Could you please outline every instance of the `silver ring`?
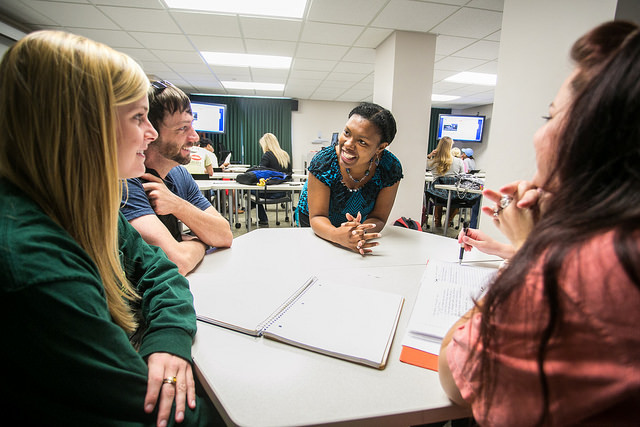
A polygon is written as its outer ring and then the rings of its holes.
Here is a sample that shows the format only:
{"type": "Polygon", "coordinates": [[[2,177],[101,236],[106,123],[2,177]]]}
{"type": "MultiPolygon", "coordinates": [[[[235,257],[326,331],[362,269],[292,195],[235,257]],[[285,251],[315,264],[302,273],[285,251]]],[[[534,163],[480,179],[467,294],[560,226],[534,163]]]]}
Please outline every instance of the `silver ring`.
{"type": "Polygon", "coordinates": [[[494,218],[498,218],[499,214],[501,209],[497,208],[494,208],[493,212],[493,216],[494,218]]]}
{"type": "Polygon", "coordinates": [[[510,203],[512,201],[512,197],[506,195],[502,195],[501,199],[500,200],[499,205],[501,209],[505,209],[510,203]]]}

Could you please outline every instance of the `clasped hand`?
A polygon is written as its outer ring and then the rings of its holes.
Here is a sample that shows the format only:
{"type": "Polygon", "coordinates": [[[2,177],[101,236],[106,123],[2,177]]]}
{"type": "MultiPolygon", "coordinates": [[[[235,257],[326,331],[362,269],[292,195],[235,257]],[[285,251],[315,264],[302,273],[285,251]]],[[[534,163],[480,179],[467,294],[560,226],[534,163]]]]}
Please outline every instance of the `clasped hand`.
{"type": "Polygon", "coordinates": [[[366,231],[376,227],[376,225],[371,223],[365,224],[361,224],[362,216],[359,211],[357,217],[354,217],[348,213],[346,215],[347,222],[342,223],[340,229],[344,231],[345,242],[344,246],[363,255],[372,252],[371,248],[380,244],[370,240],[381,237],[380,233],[366,233],[366,231]]]}
{"type": "Polygon", "coordinates": [[[161,179],[147,172],[140,177],[148,182],[143,183],[142,185],[152,207],[157,215],[164,215],[173,214],[178,208],[182,200],[168,189],[162,179],[161,179]]]}

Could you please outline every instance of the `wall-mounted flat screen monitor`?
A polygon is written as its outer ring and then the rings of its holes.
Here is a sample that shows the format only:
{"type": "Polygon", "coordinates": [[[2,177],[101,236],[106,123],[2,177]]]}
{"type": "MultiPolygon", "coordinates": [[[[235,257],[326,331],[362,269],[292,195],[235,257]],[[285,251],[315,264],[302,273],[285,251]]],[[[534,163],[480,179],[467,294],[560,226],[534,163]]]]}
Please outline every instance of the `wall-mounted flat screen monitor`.
{"type": "Polygon", "coordinates": [[[439,139],[445,136],[450,136],[454,141],[475,142],[481,142],[483,138],[483,134],[486,116],[455,115],[451,114],[439,114],[437,139],[439,139]]]}
{"type": "Polygon", "coordinates": [[[210,132],[215,133],[225,133],[226,117],[226,105],[222,104],[192,102],[191,105],[194,120],[193,122],[193,126],[196,131],[210,132]]]}

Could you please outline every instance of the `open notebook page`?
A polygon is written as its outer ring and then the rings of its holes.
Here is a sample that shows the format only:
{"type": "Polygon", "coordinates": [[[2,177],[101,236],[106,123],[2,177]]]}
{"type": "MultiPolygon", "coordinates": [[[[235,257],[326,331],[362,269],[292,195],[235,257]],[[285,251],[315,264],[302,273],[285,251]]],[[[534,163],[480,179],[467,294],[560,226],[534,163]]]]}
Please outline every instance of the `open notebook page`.
{"type": "Polygon", "coordinates": [[[384,368],[394,336],[404,299],[399,295],[370,289],[332,284],[317,280],[310,286],[285,310],[266,327],[263,336],[314,351],[381,369],[384,368]]]}

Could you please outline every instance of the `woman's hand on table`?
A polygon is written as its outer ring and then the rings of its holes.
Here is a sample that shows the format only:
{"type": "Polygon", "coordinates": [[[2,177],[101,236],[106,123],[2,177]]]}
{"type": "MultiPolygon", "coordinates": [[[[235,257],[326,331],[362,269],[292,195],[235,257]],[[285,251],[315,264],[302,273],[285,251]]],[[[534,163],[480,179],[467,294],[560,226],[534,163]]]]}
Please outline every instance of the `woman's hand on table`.
{"type": "Polygon", "coordinates": [[[347,222],[342,223],[339,229],[344,231],[344,243],[339,243],[343,246],[361,254],[364,255],[372,252],[371,248],[380,244],[370,240],[381,237],[380,233],[368,233],[365,231],[376,227],[376,225],[372,223],[362,224],[361,221],[362,217],[360,212],[357,213],[359,214],[355,217],[348,213],[346,215],[347,222]]]}
{"type": "Polygon", "coordinates": [[[178,424],[183,421],[185,416],[185,401],[190,408],[194,409],[196,405],[195,382],[193,376],[191,364],[187,361],[177,356],[167,353],[159,352],[150,354],[147,361],[148,369],[148,383],[144,411],[151,414],[158,403],[158,411],[157,426],[167,426],[174,398],[176,403],[175,420],[178,424]],[[175,382],[171,382],[171,378],[175,378],[175,382]]]}

